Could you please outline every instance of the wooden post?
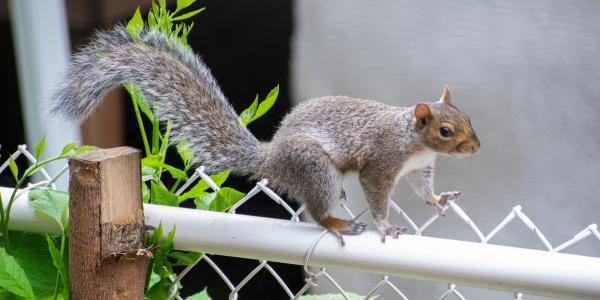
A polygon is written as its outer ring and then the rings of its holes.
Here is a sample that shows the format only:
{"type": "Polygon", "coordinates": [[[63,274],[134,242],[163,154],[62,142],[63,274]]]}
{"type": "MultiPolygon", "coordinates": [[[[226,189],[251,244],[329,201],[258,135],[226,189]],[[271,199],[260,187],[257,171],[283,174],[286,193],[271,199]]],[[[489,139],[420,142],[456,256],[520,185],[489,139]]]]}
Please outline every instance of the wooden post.
{"type": "Polygon", "coordinates": [[[144,249],[144,220],[141,196],[140,154],[138,150],[127,147],[121,147],[84,153],[69,159],[70,175],[69,187],[70,199],[70,211],[69,268],[71,299],[143,299],[147,270],[152,254],[144,249]]]}

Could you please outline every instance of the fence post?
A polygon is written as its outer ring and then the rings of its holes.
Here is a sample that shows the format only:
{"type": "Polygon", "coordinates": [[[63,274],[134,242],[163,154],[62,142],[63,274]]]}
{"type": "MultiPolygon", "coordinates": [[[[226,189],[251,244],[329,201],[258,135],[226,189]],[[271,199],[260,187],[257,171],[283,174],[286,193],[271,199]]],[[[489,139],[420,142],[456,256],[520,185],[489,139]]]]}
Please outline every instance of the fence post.
{"type": "Polygon", "coordinates": [[[72,299],[143,299],[147,270],[151,255],[144,247],[144,220],[141,196],[140,155],[138,150],[127,147],[116,148],[87,152],[69,159],[70,178],[69,182],[70,206],[69,274],[72,299]]]}

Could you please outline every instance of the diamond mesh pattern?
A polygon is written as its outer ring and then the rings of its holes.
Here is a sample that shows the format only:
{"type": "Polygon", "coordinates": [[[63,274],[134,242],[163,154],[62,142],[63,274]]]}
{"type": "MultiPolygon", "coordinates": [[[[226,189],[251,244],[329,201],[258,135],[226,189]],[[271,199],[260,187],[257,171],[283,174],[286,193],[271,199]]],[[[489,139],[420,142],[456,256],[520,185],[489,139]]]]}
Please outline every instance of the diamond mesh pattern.
{"type": "MultiPolygon", "coordinates": [[[[306,284],[299,290],[293,292],[266,260],[258,260],[258,266],[248,273],[242,281],[235,285],[211,258],[209,254],[203,254],[194,264],[190,265],[173,280],[170,298],[183,299],[175,294],[174,286],[184,277],[199,263],[203,261],[207,263],[223,281],[230,290],[229,299],[237,299],[239,291],[243,289],[260,271],[266,270],[291,299],[295,299],[307,293],[310,288],[324,281],[328,281],[337,293],[341,294],[346,299],[350,299],[346,291],[325,268],[310,265],[310,254],[320,239],[315,241],[307,251],[308,255],[305,260],[306,284]]],[[[523,211],[522,207],[518,205],[514,207],[499,224],[488,233],[484,234],[461,207],[453,201],[449,201],[444,210],[453,212],[471,228],[482,244],[486,244],[500,232],[510,223],[515,221],[523,223],[529,230],[533,231],[549,252],[560,252],[588,238],[594,238],[600,242],[600,233],[596,224],[591,224],[568,240],[556,246],[552,245],[543,233],[523,211]]],[[[247,193],[245,197],[229,209],[228,213],[235,214],[239,207],[252,200],[255,195],[263,193],[288,212],[292,222],[301,222],[299,216],[305,208],[304,204],[296,210],[291,207],[277,194],[269,186],[268,179],[262,179],[247,193]]],[[[392,199],[391,204],[391,212],[397,214],[403,218],[415,235],[422,235],[439,217],[437,213],[434,214],[422,224],[418,226],[392,199]]],[[[57,174],[51,176],[43,167],[40,171],[41,177],[36,183],[31,183],[19,193],[37,187],[56,188],[54,182],[66,173],[68,167],[64,161],[65,165],[57,174]]],[[[409,299],[393,282],[388,276],[383,276],[380,281],[376,283],[364,298],[369,299],[376,296],[377,292],[385,288],[391,290],[397,295],[397,299],[409,300],[409,299]]],[[[216,192],[219,188],[204,171],[204,167],[199,167],[182,187],[176,193],[180,195],[193,184],[199,180],[203,180],[216,192]]],[[[439,299],[466,299],[455,284],[449,283],[445,291],[440,295],[439,299]]],[[[11,156],[13,160],[24,159],[31,164],[35,163],[36,159],[27,149],[26,145],[21,145],[11,156]]],[[[340,205],[350,218],[355,218],[355,213],[351,211],[344,202],[340,201],[340,205]]],[[[0,167],[0,173],[4,172],[10,163],[7,159],[0,167]]],[[[513,300],[525,299],[522,293],[515,292],[513,300]]],[[[325,230],[320,237],[326,235],[325,230]]]]}

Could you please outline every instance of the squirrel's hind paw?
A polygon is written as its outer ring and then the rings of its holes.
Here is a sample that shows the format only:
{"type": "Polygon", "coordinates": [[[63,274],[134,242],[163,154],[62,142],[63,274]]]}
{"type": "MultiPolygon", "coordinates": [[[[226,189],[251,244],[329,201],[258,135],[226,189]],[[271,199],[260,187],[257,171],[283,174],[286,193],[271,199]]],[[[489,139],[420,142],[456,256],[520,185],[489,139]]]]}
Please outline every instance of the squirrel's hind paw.
{"type": "Polygon", "coordinates": [[[367,224],[363,222],[353,221],[347,221],[341,229],[340,231],[342,234],[351,235],[356,235],[360,234],[365,231],[367,224]]]}
{"type": "Polygon", "coordinates": [[[345,220],[333,217],[328,217],[320,222],[320,225],[325,228],[339,238],[342,245],[346,245],[342,236],[343,235],[356,235],[360,234],[365,231],[367,224],[363,222],[359,222],[354,220],[345,220]]]}

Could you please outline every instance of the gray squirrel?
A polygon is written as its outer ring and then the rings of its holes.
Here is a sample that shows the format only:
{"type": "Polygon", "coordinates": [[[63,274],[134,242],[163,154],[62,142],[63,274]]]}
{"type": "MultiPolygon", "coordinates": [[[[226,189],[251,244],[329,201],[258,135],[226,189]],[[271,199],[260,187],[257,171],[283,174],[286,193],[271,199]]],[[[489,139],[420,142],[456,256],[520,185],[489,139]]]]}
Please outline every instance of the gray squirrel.
{"type": "Polygon", "coordinates": [[[433,184],[435,157],[439,154],[452,157],[466,157],[476,152],[480,144],[467,115],[452,105],[446,85],[439,102],[419,103],[411,107],[394,107],[373,101],[341,96],[330,96],[313,99],[300,104],[287,114],[270,142],[258,141],[240,122],[237,114],[221,91],[207,66],[191,50],[159,32],[143,30],[141,40],[133,40],[123,25],[118,25],[109,30],[97,32],[91,43],[73,55],[71,64],[53,94],[52,112],[61,113],[71,120],[81,121],[91,113],[109,90],[125,82],[132,82],[141,88],[145,96],[159,111],[161,120],[173,120],[172,137],[175,141],[188,140],[198,159],[197,163],[206,167],[207,172],[214,173],[229,169],[235,174],[268,179],[277,190],[306,205],[308,211],[314,220],[342,240],[342,234],[359,234],[365,230],[366,224],[355,220],[345,220],[333,217],[330,212],[336,201],[343,196],[342,175],[351,170],[357,171],[376,225],[384,242],[386,235],[396,238],[407,229],[388,223],[390,196],[397,180],[404,175],[417,194],[441,214],[447,201],[458,199],[460,192],[434,193],[433,184]]]}

